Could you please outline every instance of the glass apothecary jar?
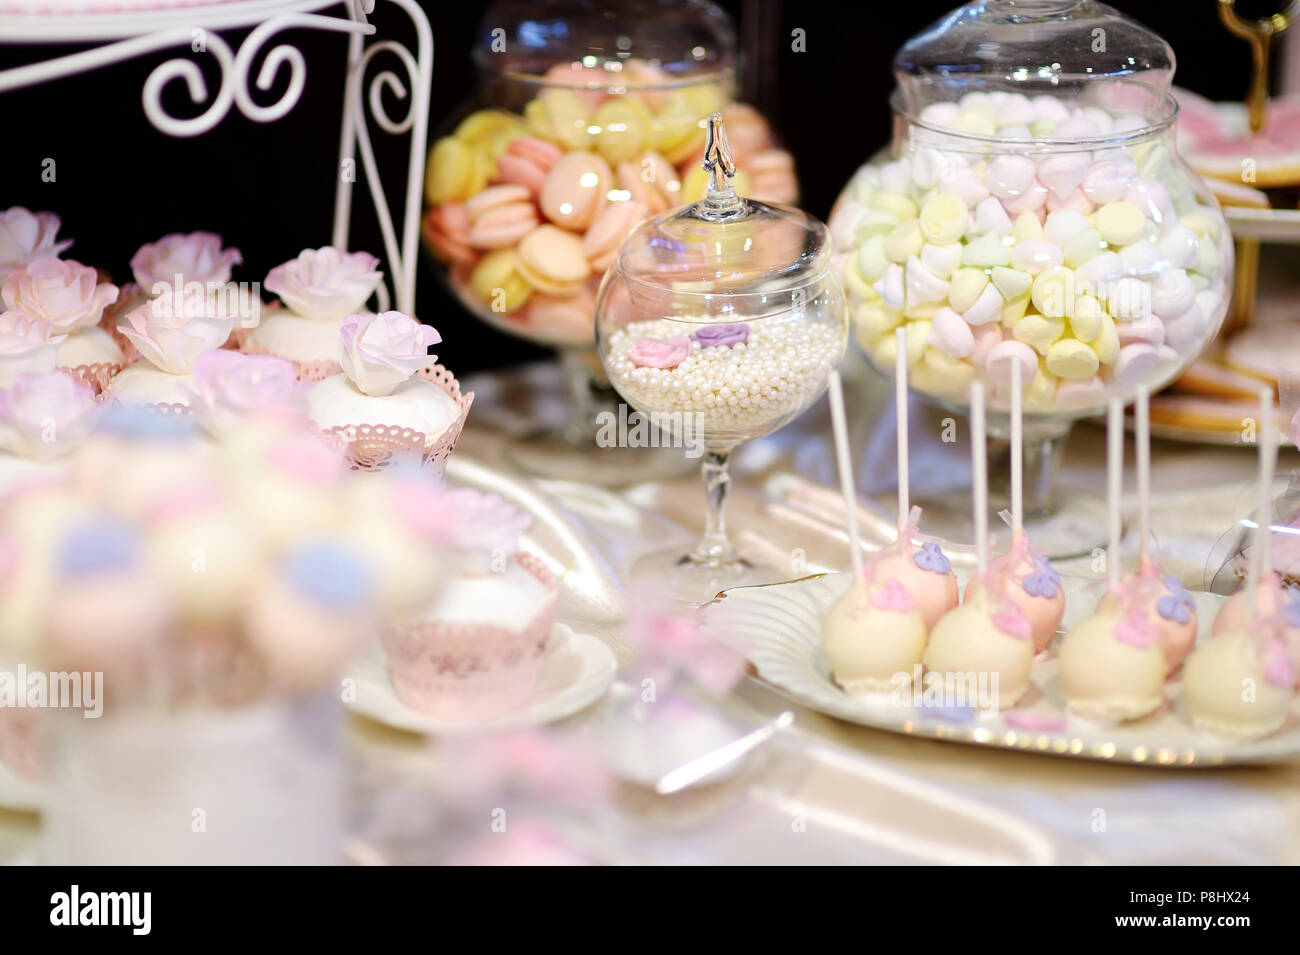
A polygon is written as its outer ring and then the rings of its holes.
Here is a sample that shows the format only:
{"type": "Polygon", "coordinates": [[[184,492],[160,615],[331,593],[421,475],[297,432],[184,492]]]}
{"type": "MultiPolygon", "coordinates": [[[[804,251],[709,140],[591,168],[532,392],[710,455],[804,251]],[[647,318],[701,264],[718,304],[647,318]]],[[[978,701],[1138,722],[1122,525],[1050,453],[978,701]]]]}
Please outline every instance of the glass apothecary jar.
{"type": "Polygon", "coordinates": [[[871,160],[855,174],[837,202],[830,223],[850,310],[852,334],[872,365],[889,374],[896,360],[896,328],[905,327],[911,389],[947,407],[965,409],[971,381],[983,380],[989,395],[991,433],[1004,436],[1012,366],[1020,363],[1027,457],[1026,510],[1043,525],[1037,545],[1053,556],[1085,552],[1096,543],[1101,503],[1076,494],[1059,501],[1052,490],[1065,435],[1074,419],[1100,413],[1111,396],[1130,400],[1141,386],[1157,391],[1183,371],[1217,333],[1228,306],[1233,247],[1225,221],[1209,190],[1179,156],[1174,142],[1173,51],[1149,29],[1092,0],[989,0],[961,7],[905,44],[895,58],[894,131],[890,154],[871,160]]]}
{"type": "Polygon", "coordinates": [[[700,161],[704,146],[703,119],[717,109],[726,114],[744,191],[772,202],[794,203],[798,192],[792,158],[778,146],[768,122],[753,108],[733,101],[736,36],[728,16],[704,0],[562,0],[542,3],[506,0],[492,4],[483,19],[476,55],[482,81],[477,99],[454,116],[431,149],[426,170],[424,240],[441,264],[450,287],[471,312],[498,329],[563,351],[574,417],[564,439],[575,447],[592,447],[596,429],[591,382],[597,370],[591,355],[595,293],[623,238],[645,219],[704,197],[706,185],[700,161]]]}

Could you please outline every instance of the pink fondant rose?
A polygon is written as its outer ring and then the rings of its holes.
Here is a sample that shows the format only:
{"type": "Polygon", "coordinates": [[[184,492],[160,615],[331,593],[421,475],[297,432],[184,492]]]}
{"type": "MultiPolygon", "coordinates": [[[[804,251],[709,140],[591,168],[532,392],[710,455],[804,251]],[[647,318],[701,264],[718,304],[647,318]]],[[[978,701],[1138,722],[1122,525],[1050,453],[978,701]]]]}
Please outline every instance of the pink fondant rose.
{"type": "Polygon", "coordinates": [[[45,256],[57,256],[72,244],[71,240],[55,241],[60,224],[58,216],[47,212],[33,213],[22,207],[14,207],[0,213],[0,282],[4,281],[12,269],[45,256]]]}
{"type": "Polygon", "coordinates": [[[680,364],[691,353],[691,339],[684,336],[664,339],[650,338],[640,338],[633,341],[628,349],[628,359],[638,366],[664,369],[671,369],[680,364]]]}
{"type": "Polygon", "coordinates": [[[48,372],[54,369],[59,347],[66,338],[64,334],[55,334],[49,323],[20,311],[0,312],[0,387],[7,386],[17,374],[28,372],[48,372]]]}
{"type": "Polygon", "coordinates": [[[193,367],[193,386],[186,389],[192,395],[191,412],[209,432],[219,435],[228,433],[248,415],[282,409],[292,411],[295,403],[302,393],[294,365],[287,360],[270,355],[246,354],[223,349],[202,352],[195,360],[193,367]]]}
{"type": "Polygon", "coordinates": [[[22,457],[37,460],[47,460],[71,450],[92,431],[103,406],[96,402],[92,389],[63,372],[17,374],[11,386],[0,392],[0,448],[22,457]]]}
{"type": "Polygon", "coordinates": [[[380,314],[352,315],[343,320],[340,330],[340,363],[347,376],[360,391],[371,396],[389,395],[433,359],[428,353],[428,347],[441,341],[441,337],[436,330],[400,312],[391,311],[380,314]]]}
{"type": "Polygon", "coordinates": [[[170,286],[192,282],[223,285],[230,280],[231,266],[243,263],[239,250],[233,248],[223,249],[221,236],[208,232],[195,232],[188,234],[169,234],[156,242],[142,246],[132,258],[130,265],[137,283],[144,289],[154,295],[162,294],[163,290],[160,286],[170,286]]]}
{"type": "Polygon", "coordinates": [[[195,361],[201,354],[221,347],[230,335],[234,320],[232,315],[223,313],[215,301],[207,298],[168,294],[140,306],[130,312],[119,331],[134,345],[141,355],[160,370],[174,374],[185,374],[191,371],[195,361]]]}
{"type": "Polygon", "coordinates": [[[266,278],[265,287],[280,297],[286,307],[301,317],[322,320],[336,320],[359,311],[383,277],[376,269],[379,260],[365,252],[345,253],[333,247],[326,247],[318,250],[305,250],[295,259],[273,268],[266,278]]]}
{"type": "Polygon", "coordinates": [[[115,284],[99,283],[96,270],[73,261],[44,256],[14,269],[4,283],[0,293],[7,309],[20,311],[49,323],[56,334],[63,334],[98,324],[106,307],[117,300],[119,291],[115,284]]]}

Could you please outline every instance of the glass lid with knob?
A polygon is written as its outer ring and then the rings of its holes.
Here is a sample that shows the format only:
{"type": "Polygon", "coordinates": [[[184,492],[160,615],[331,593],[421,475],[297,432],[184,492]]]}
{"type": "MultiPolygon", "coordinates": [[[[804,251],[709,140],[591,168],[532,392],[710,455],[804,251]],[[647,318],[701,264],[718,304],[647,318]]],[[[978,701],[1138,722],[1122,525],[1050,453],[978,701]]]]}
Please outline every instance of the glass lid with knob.
{"type": "MultiPolygon", "coordinates": [[[[1143,25],[1094,0],[983,0],[962,6],[908,41],[895,56],[896,106],[905,117],[923,119],[923,111],[932,104],[957,102],[968,93],[1012,92],[1031,97],[1045,95],[1073,105],[1128,111],[1153,119],[1162,115],[1175,70],[1175,57],[1168,43],[1143,25]]],[[[963,131],[987,135],[994,131],[972,117],[966,117],[963,131]]],[[[1038,129],[1029,124],[1035,138],[1057,138],[1050,123],[1040,123],[1038,129]]]]}

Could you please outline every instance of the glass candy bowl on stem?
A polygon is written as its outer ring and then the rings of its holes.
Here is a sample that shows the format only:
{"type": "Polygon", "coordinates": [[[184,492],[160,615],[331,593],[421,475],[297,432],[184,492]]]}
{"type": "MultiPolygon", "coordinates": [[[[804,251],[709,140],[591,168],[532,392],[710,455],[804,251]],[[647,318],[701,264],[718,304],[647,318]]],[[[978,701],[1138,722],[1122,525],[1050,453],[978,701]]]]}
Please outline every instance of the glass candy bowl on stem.
{"type": "MultiPolygon", "coordinates": [[[[897,327],[905,327],[911,389],[944,407],[964,412],[972,380],[983,380],[989,399],[989,434],[1005,439],[1011,364],[1020,362],[1024,416],[1026,529],[1036,548],[1052,558],[1086,554],[1104,540],[1104,506],[1099,497],[1073,488],[1062,494],[1054,486],[1068,432],[1075,419],[1099,414],[1113,396],[1130,402],[1140,386],[1156,392],[1181,374],[1219,330],[1228,305],[1233,242],[1210,190],[1179,157],[1175,140],[1176,104],[1169,92],[1175,66],[1171,48],[1149,29],[1092,0],[985,0],[960,8],[904,45],[895,58],[894,139],[891,154],[863,165],[844,190],[829,220],[856,340],[871,363],[887,374],[895,365],[897,327]]],[[[973,539],[967,500],[922,499],[929,530],[954,542],[973,539]]]]}
{"type": "Polygon", "coordinates": [[[784,569],[759,567],[738,553],[728,538],[725,523],[729,455],[736,446],[782,427],[816,400],[843,354],[847,332],[843,295],[831,268],[828,227],[800,211],[741,197],[734,188],[735,166],[720,113],[710,115],[703,166],[708,173],[708,193],[701,201],[647,221],[626,239],[600,288],[596,305],[596,345],[609,380],[629,405],[701,461],[707,501],[705,533],[688,553],[678,549],[648,554],[634,564],[629,574],[666,598],[700,603],[728,586],[784,579],[784,569]]]}

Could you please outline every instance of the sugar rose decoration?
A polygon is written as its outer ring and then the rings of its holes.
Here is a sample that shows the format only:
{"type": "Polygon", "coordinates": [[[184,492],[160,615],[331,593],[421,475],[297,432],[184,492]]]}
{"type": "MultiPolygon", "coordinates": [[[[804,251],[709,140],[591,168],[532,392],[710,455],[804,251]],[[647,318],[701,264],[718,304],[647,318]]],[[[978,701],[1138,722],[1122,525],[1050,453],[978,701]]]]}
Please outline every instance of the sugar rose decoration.
{"type": "Polygon", "coordinates": [[[238,248],[223,249],[221,236],[208,232],[195,232],[188,234],[170,234],[155,242],[142,246],[131,259],[130,266],[137,283],[144,289],[156,295],[163,294],[163,287],[190,282],[223,285],[230,281],[232,266],[243,262],[238,248]]]}
{"type": "Polygon", "coordinates": [[[531,515],[516,508],[499,495],[483,493],[470,488],[457,488],[443,494],[444,505],[457,517],[450,529],[450,542],[453,547],[462,550],[476,550],[512,554],[517,551],[521,534],[531,524],[531,515]]]}
{"type": "Polygon", "coordinates": [[[351,315],[344,319],[340,329],[340,363],[346,375],[360,391],[371,396],[387,396],[437,357],[428,355],[428,348],[441,341],[441,335],[434,329],[396,310],[379,314],[351,315]]]}
{"type": "Polygon", "coordinates": [[[94,394],[88,386],[61,372],[18,374],[9,387],[0,391],[0,449],[33,460],[49,460],[72,449],[91,433],[104,406],[95,401],[94,394]]]}
{"type": "Polygon", "coordinates": [[[120,326],[121,333],[134,345],[141,355],[159,369],[172,374],[186,374],[192,371],[196,359],[205,352],[220,348],[229,337],[234,323],[233,316],[223,313],[216,302],[208,298],[169,294],[142,305],[128,313],[126,323],[120,326]]]}
{"type": "Polygon", "coordinates": [[[49,323],[54,334],[65,334],[98,324],[106,307],[117,301],[119,292],[115,284],[99,283],[96,269],[75,262],[47,256],[15,268],[4,282],[0,295],[7,309],[20,311],[49,323]]]}
{"type": "Polygon", "coordinates": [[[54,333],[50,323],[17,310],[0,312],[0,386],[8,385],[15,375],[26,372],[48,372],[54,369],[60,344],[65,340],[66,335],[54,333]]]}
{"type": "Polygon", "coordinates": [[[706,326],[696,331],[692,337],[703,347],[730,347],[747,342],[750,332],[749,324],[737,323],[727,323],[706,326]]]}
{"type": "Polygon", "coordinates": [[[191,412],[211,433],[227,434],[251,413],[264,414],[278,409],[292,414],[302,391],[294,365],[287,360],[269,355],[247,354],[221,349],[203,352],[195,359],[193,367],[193,385],[186,389],[191,395],[191,412]]]}
{"type": "Polygon", "coordinates": [[[56,236],[61,223],[58,216],[47,212],[33,213],[22,207],[14,207],[0,213],[0,282],[4,281],[13,269],[39,258],[48,256],[56,257],[72,244],[72,240],[57,241],[56,236]]]}
{"type": "Polygon", "coordinates": [[[686,337],[660,338],[640,338],[631,342],[628,351],[628,359],[637,366],[664,369],[671,369],[680,364],[691,353],[691,339],[686,337]]]}
{"type": "Polygon", "coordinates": [[[377,270],[378,259],[365,252],[345,253],[331,246],[315,250],[304,250],[294,259],[273,268],[266,278],[265,287],[280,297],[286,307],[298,316],[320,320],[338,320],[355,313],[362,307],[382,279],[382,273],[377,270]]]}

